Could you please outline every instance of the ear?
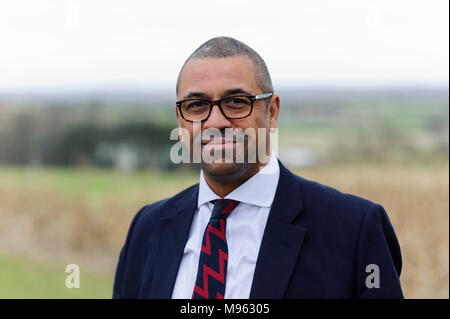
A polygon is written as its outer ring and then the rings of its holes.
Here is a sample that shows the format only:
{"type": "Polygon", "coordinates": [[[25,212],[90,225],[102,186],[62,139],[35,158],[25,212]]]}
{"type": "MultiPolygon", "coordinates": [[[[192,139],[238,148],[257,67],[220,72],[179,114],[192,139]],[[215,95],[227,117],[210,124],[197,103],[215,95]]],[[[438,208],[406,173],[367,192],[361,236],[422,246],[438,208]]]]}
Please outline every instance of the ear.
{"type": "Polygon", "coordinates": [[[272,97],[268,107],[268,116],[270,130],[271,129],[277,128],[277,122],[280,106],[280,100],[279,96],[275,94],[272,97]]]}

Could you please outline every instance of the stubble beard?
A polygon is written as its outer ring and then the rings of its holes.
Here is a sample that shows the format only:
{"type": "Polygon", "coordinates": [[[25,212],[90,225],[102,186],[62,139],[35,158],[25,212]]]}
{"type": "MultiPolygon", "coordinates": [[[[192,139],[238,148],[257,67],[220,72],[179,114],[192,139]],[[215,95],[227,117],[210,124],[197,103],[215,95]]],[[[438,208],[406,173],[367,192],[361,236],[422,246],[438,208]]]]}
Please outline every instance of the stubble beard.
{"type": "Polygon", "coordinates": [[[256,162],[249,162],[249,143],[256,145],[256,139],[249,139],[246,137],[243,144],[243,148],[239,147],[235,144],[233,148],[233,161],[229,163],[225,161],[225,152],[222,153],[222,162],[216,162],[208,163],[204,161],[201,162],[201,168],[205,174],[212,179],[219,182],[235,181],[243,179],[248,175],[252,173],[258,166],[258,157],[256,153],[256,162]],[[238,162],[236,151],[243,151],[244,158],[243,162],[238,162]]]}

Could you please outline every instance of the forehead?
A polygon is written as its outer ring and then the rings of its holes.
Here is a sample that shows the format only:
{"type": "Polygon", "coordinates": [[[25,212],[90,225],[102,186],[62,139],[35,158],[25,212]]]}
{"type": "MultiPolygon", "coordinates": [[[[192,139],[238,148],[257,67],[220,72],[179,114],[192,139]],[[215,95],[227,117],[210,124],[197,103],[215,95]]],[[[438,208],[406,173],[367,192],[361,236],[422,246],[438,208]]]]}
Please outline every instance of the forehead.
{"type": "Polygon", "coordinates": [[[251,60],[245,56],[234,56],[236,57],[218,58],[204,58],[202,59],[194,58],[188,61],[181,72],[179,80],[178,97],[181,97],[191,91],[202,92],[214,96],[220,95],[224,91],[229,89],[238,87],[251,92],[255,93],[258,88],[255,77],[254,66],[251,60]]]}

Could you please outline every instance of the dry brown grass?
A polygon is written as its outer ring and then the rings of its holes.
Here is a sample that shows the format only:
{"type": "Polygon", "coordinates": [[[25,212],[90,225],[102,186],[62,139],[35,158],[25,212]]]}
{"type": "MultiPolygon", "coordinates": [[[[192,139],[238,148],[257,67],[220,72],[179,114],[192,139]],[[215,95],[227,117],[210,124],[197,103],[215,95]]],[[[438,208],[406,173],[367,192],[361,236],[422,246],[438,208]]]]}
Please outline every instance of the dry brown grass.
{"type": "MultiPolygon", "coordinates": [[[[120,182],[116,179],[109,181],[107,177],[103,182],[117,183],[117,187],[107,190],[95,197],[91,196],[93,191],[84,186],[73,196],[62,189],[54,178],[46,180],[45,173],[33,174],[33,178],[27,179],[27,173],[19,171],[20,178],[15,178],[15,174],[3,168],[0,172],[0,253],[26,254],[40,259],[64,261],[102,270],[112,273],[115,267],[119,251],[123,243],[131,218],[142,205],[173,194],[196,181],[196,175],[177,174],[159,187],[154,186],[155,180],[166,180],[165,175],[148,173],[141,178],[122,176],[120,182]]],[[[355,166],[351,167],[330,167],[302,169],[296,173],[302,176],[372,200],[384,206],[396,231],[402,250],[404,264],[401,279],[406,298],[449,298],[449,292],[449,236],[449,192],[448,167],[402,167],[394,166],[372,167],[355,166]]],[[[90,178],[88,173],[78,178],[90,178]]]]}
{"type": "Polygon", "coordinates": [[[382,204],[388,213],[397,235],[402,250],[403,264],[401,279],[404,292],[406,298],[449,298],[449,172],[448,167],[431,168],[427,167],[384,167],[361,167],[306,169],[296,173],[310,179],[314,179],[337,188],[345,192],[352,193],[382,204]]]}

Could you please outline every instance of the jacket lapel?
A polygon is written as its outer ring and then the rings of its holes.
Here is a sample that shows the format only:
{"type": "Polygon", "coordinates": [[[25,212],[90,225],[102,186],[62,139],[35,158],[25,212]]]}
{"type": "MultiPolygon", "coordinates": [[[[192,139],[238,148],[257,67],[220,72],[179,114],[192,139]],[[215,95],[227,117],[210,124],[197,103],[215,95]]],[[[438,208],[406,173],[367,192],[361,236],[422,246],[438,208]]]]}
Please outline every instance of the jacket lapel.
{"type": "Polygon", "coordinates": [[[271,298],[275,299],[282,298],[286,289],[298,259],[303,241],[307,230],[291,224],[303,209],[301,200],[299,183],[295,176],[289,171],[279,162],[280,168],[280,178],[275,197],[269,215],[263,237],[256,265],[250,294],[250,298],[271,298]]]}
{"type": "Polygon", "coordinates": [[[154,298],[163,298],[170,299],[171,295],[187,239],[193,216],[197,208],[198,192],[198,184],[188,192],[174,202],[174,206],[172,210],[167,212],[165,216],[160,221],[158,249],[154,275],[153,280],[153,284],[151,296],[154,298]]]}

